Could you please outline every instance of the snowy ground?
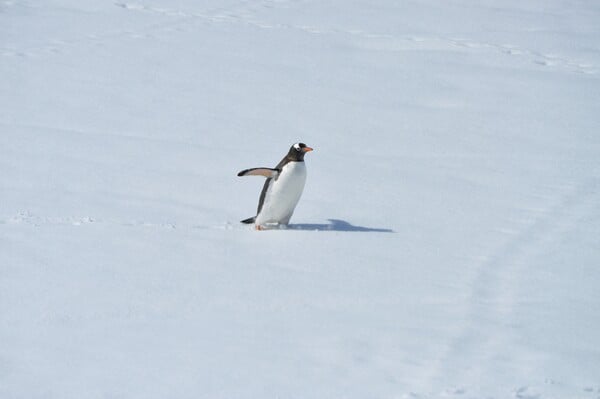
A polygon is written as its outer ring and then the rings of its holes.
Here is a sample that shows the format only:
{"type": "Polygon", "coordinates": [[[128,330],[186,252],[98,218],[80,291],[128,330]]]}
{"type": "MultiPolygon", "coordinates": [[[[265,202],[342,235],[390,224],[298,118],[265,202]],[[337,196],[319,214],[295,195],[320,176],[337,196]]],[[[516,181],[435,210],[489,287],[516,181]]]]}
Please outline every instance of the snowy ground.
{"type": "Polygon", "coordinates": [[[370,398],[600,398],[600,8],[595,1],[379,1],[0,0],[0,398],[370,398]],[[274,166],[296,140],[316,148],[307,156],[308,182],[289,230],[257,232],[237,221],[253,215],[262,183],[259,178],[236,178],[238,170],[255,166],[274,166]]]}

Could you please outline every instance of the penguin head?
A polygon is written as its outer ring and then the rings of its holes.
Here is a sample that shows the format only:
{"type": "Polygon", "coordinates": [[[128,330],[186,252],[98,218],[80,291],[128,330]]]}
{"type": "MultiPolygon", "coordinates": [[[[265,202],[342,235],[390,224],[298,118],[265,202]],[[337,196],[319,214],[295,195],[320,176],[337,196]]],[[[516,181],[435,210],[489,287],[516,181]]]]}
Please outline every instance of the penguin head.
{"type": "Polygon", "coordinates": [[[288,153],[288,157],[293,160],[300,161],[304,160],[304,155],[308,152],[313,151],[313,148],[306,146],[306,144],[302,143],[299,142],[292,145],[288,153]]]}

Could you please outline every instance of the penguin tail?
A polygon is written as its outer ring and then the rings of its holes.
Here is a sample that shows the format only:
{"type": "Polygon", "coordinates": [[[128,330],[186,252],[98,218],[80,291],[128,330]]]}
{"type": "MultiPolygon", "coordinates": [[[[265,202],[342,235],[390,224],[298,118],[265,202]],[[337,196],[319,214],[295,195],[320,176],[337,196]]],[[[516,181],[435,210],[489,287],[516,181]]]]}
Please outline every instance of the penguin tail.
{"type": "Polygon", "coordinates": [[[241,223],[247,224],[251,224],[255,222],[256,218],[257,217],[252,217],[241,221],[241,223]]]}

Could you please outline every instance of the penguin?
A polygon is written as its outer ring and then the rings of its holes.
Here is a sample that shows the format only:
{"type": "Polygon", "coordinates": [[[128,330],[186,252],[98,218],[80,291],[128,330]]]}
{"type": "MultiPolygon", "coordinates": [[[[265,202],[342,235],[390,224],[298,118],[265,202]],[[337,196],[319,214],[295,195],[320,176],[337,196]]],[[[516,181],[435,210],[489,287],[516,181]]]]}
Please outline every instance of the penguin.
{"type": "Polygon", "coordinates": [[[261,167],[242,170],[236,176],[263,176],[267,178],[260,195],[256,216],[241,221],[241,223],[249,224],[254,223],[257,230],[263,230],[267,224],[287,225],[302,194],[306,178],[306,169],[304,157],[307,152],[313,151],[313,148],[307,146],[303,143],[295,143],[290,148],[288,152],[275,168],[269,168],[261,167]]]}

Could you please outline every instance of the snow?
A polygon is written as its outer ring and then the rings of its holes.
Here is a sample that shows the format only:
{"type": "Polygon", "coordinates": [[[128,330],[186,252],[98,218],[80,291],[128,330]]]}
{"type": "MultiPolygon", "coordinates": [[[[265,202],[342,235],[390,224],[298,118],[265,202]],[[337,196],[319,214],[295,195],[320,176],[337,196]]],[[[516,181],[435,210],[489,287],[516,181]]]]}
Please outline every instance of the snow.
{"type": "Polygon", "coordinates": [[[0,0],[0,295],[0,398],[600,398],[600,121],[600,8],[594,2],[536,1],[332,1],[150,0],[146,1],[0,0]],[[316,149],[305,158],[309,178],[288,230],[255,231],[238,221],[254,213],[262,183],[258,178],[237,178],[238,170],[260,166],[273,167],[298,140],[316,149]]]}

